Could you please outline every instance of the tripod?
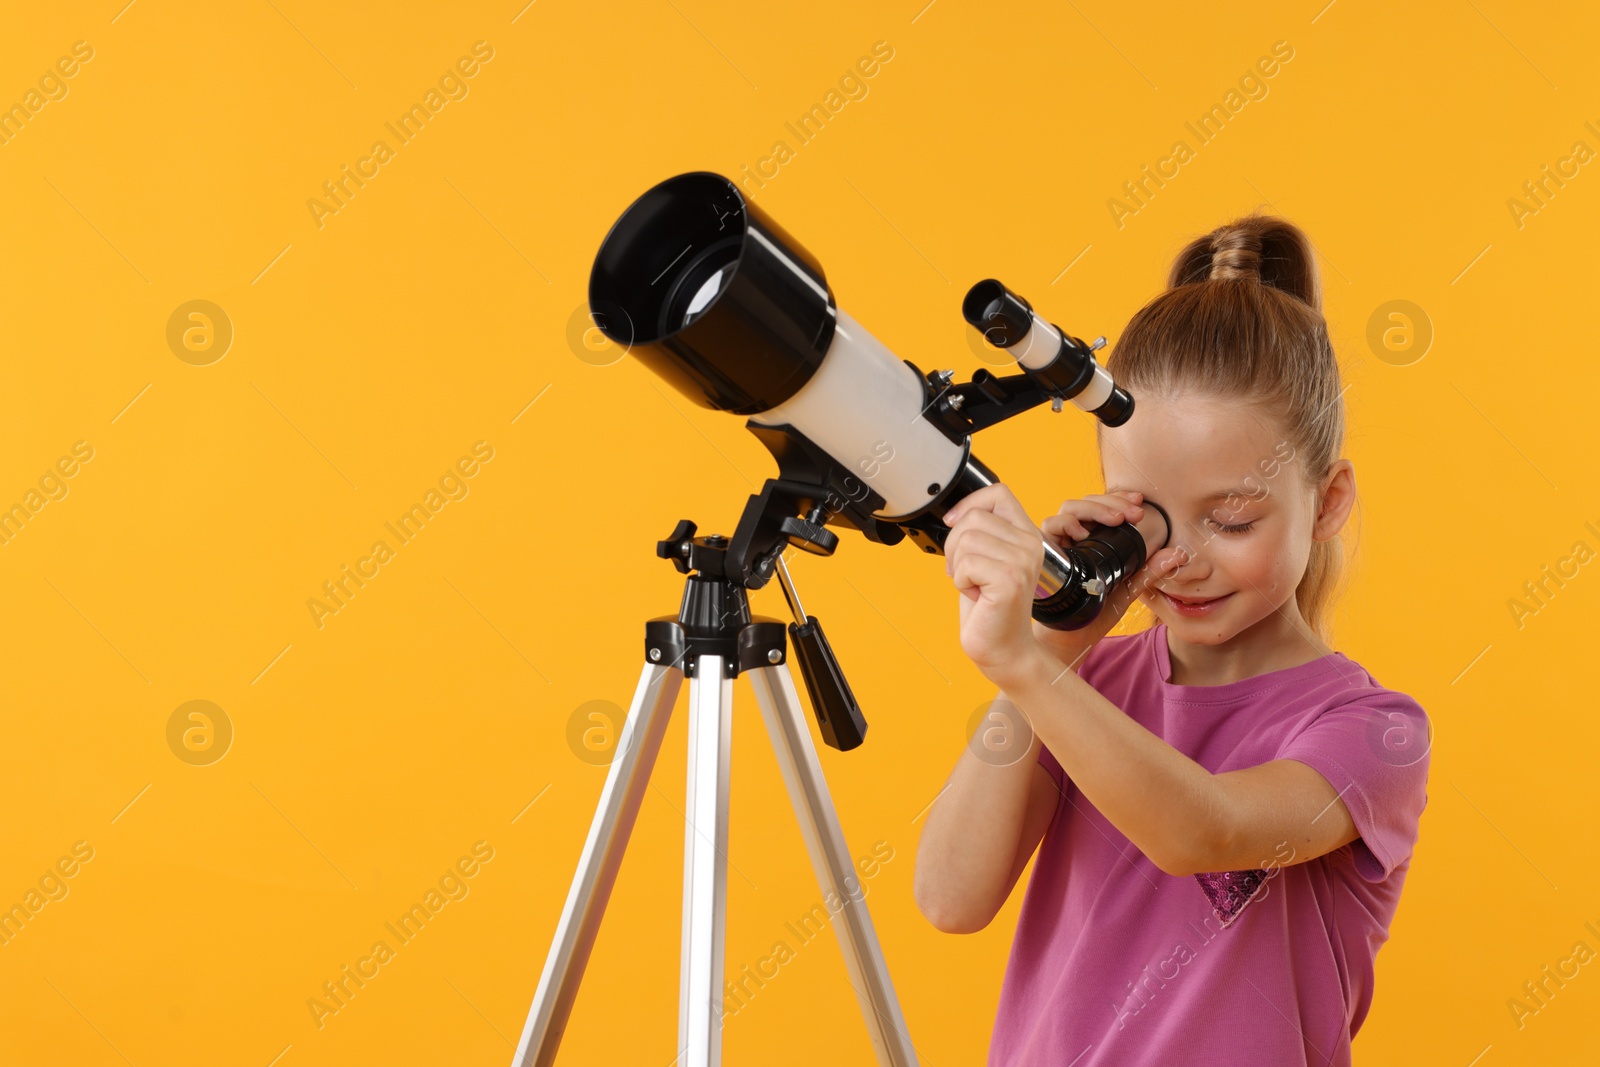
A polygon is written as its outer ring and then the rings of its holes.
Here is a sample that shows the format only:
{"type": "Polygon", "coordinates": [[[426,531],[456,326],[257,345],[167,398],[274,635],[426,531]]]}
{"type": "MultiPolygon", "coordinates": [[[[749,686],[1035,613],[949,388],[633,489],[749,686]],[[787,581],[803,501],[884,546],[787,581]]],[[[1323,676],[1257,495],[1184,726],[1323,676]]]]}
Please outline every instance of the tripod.
{"type": "MultiPolygon", "coordinates": [[[[694,538],[695,524],[684,519],[656,551],[688,575],[679,613],[647,621],[645,662],[512,1066],[552,1067],[683,678],[690,678],[688,756],[677,1067],[716,1067],[720,1064],[733,678],[748,673],[821,889],[843,903],[833,926],[879,1063],[883,1067],[913,1067],[917,1062],[787,663],[785,624],[750,614],[742,567],[728,556],[750,541],[744,522],[731,547],[720,534],[694,538]]],[[[866,728],[815,618],[805,616],[780,553],[787,543],[828,555],[835,537],[816,523],[790,518],[779,527],[783,536],[755,569],[764,576],[775,569],[796,622],[790,625],[825,741],[841,750],[859,744],[866,728]]],[[[752,498],[752,514],[768,496],[752,498]]]]}

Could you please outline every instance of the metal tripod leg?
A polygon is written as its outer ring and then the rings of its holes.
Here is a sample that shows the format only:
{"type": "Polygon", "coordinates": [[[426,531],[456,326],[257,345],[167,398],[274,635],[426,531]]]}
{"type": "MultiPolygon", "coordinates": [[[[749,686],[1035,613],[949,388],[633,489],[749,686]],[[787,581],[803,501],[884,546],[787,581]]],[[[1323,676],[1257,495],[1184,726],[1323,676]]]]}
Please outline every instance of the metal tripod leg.
{"type": "Polygon", "coordinates": [[[721,1011],[725,953],[725,935],[730,746],[733,679],[726,676],[722,656],[699,655],[691,678],[684,849],[683,913],[680,970],[679,1052],[677,1067],[719,1067],[721,1060],[721,1011]]]}
{"type": "Polygon", "coordinates": [[[843,906],[833,924],[851,981],[879,1063],[883,1067],[915,1067],[917,1059],[860,887],[792,678],[786,663],[750,670],[749,674],[820,886],[824,893],[832,893],[843,906]]]}
{"type": "Polygon", "coordinates": [[[677,668],[647,664],[643,669],[561,917],[514,1060],[514,1067],[552,1067],[630,835],[684,676],[677,668]]]}

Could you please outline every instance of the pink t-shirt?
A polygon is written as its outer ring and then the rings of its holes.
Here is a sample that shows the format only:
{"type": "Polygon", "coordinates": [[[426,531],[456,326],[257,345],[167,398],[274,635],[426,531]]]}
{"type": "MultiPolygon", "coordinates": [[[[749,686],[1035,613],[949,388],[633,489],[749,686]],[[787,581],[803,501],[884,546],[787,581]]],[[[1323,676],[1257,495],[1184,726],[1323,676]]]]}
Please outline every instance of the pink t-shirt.
{"type": "Polygon", "coordinates": [[[1217,686],[1172,685],[1166,626],[1162,624],[1135,634],[1105,638],[1087,656],[1080,675],[1127,715],[1215,774],[1289,757],[1315,768],[1339,791],[1362,837],[1326,855],[1296,864],[1288,842],[1263,856],[1257,869],[1180,877],[1163,873],[1074,787],[1046,747],[1038,760],[1056,780],[1062,796],[1036,857],[1003,983],[989,1057],[989,1067],[1117,1067],[1182,1064],[1349,1065],[1351,1044],[1373,1000],[1374,957],[1388,936],[1426,800],[1429,734],[1425,713],[1412,698],[1385,687],[1343,654],[1217,686]]]}

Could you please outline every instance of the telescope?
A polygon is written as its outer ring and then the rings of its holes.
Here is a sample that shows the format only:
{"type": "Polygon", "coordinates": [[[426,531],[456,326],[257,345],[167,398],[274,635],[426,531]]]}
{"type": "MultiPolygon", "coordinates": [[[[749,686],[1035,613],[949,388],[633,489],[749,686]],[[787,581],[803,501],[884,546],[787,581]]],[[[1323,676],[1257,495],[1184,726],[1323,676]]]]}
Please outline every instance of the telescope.
{"type": "MultiPolygon", "coordinates": [[[[1066,400],[1113,428],[1133,416],[1134,400],[1093,357],[1105,338],[1087,344],[1038,315],[1027,301],[993,278],[976,283],[963,299],[962,316],[992,345],[1016,359],[1021,373],[1001,376],[979,368],[968,382],[957,383],[951,370],[924,371],[896,355],[838,306],[818,259],[721,174],[693,171],[665,180],[640,196],[613,225],[597,253],[589,285],[589,308],[598,328],[697,405],[746,417],[746,426],[775,456],[780,474],[750,498],[732,539],[718,538],[721,574],[748,589],[758,589],[776,574],[798,623],[794,636],[814,702],[833,703],[849,722],[823,723],[824,738],[840,749],[859,744],[864,728],[818,625],[801,610],[781,557],[788,547],[830,556],[839,541],[829,525],[857,530],[870,541],[892,545],[908,539],[928,554],[941,554],[950,531],[942,517],[965,496],[1002,480],[972,452],[973,434],[1048,401],[1059,412],[1066,400]],[[843,696],[824,693],[836,679],[843,696]]],[[[1117,583],[1134,574],[1170,537],[1170,520],[1159,506],[1148,501],[1142,523],[1094,527],[1086,539],[1060,547],[1046,540],[1031,616],[1052,629],[1075,630],[1093,622],[1117,583]]],[[[657,550],[686,572],[694,525],[685,522],[657,550]]]]}

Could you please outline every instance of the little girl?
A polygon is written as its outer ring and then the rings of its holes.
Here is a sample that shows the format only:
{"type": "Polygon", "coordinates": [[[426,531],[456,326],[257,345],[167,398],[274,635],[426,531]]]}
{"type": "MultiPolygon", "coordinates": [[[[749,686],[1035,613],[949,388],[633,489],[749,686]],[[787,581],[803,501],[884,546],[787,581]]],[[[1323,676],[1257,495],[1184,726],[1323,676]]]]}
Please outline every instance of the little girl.
{"type": "Polygon", "coordinates": [[[1176,259],[1166,289],[1131,320],[1108,367],[1137,400],[1132,420],[1099,436],[1106,493],[1068,502],[1042,528],[1057,544],[1087,536],[1087,524],[1133,523],[1159,546],[1165,511],[1171,536],[1088,630],[1060,633],[1030,620],[1043,551],[1042,536],[1005,485],[992,485],[961,500],[948,514],[947,567],[960,594],[961,648],[1001,691],[988,715],[1000,728],[979,730],[926,818],[914,884],[919,910],[943,932],[975,932],[992,921],[1038,847],[1005,976],[988,1061],[991,1067],[1094,1067],[1223,1063],[1345,1065],[1372,1000],[1375,953],[1388,936],[1427,798],[1429,727],[1421,707],[1328,646],[1329,599],[1341,565],[1340,533],[1356,499],[1352,464],[1342,457],[1343,388],[1323,317],[1311,245],[1297,226],[1278,218],[1251,215],[1191,242],[1176,259]],[[1157,621],[1138,633],[1105,637],[1136,593],[1157,621]]]}

